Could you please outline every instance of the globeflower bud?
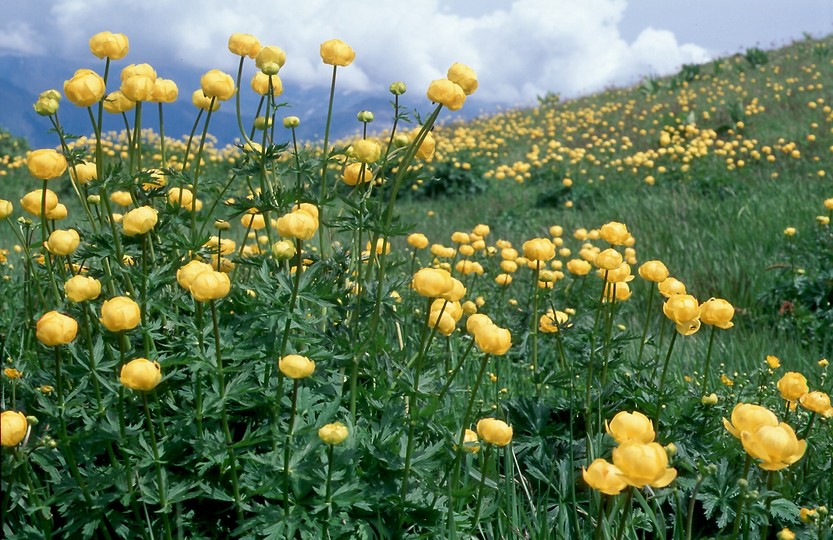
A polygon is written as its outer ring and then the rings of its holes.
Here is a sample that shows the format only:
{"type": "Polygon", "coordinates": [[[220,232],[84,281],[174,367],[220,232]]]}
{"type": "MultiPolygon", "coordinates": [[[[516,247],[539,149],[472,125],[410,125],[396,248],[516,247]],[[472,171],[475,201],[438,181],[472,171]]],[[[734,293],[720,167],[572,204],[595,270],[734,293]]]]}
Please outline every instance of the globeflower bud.
{"type": "Polygon", "coordinates": [[[415,249],[423,249],[427,246],[429,242],[427,237],[423,234],[419,233],[412,233],[407,238],[407,243],[415,249]]]}
{"type": "Polygon", "coordinates": [[[158,103],[171,103],[175,102],[178,96],[178,88],[175,82],[169,79],[157,78],[154,85],[150,101],[158,103]]]}
{"type": "Polygon", "coordinates": [[[288,116],[283,119],[283,126],[288,129],[292,128],[296,128],[300,125],[300,121],[299,117],[295,116],[288,116]]]}
{"type": "Polygon", "coordinates": [[[13,212],[13,205],[11,201],[0,199],[0,219],[5,219],[10,216],[13,212]]]}
{"type": "Polygon", "coordinates": [[[513,428],[501,420],[493,418],[483,418],[477,424],[477,435],[485,442],[501,447],[505,446],[511,442],[513,435],[513,428]]]}
{"type": "Polygon", "coordinates": [[[98,74],[91,70],[87,69],[78,69],[72,77],[64,82],[63,90],[68,100],[78,107],[89,107],[101,100],[105,93],[105,85],[104,81],[98,74]]]}
{"type": "Polygon", "coordinates": [[[660,260],[652,260],[644,263],[639,267],[638,272],[641,277],[646,280],[659,283],[665,280],[669,276],[669,272],[665,265],[660,260]]]}
{"type": "Polygon", "coordinates": [[[100,59],[108,58],[112,60],[118,60],[126,56],[129,51],[129,41],[126,35],[119,33],[112,33],[108,31],[104,31],[96,34],[91,37],[89,41],[90,52],[100,59]]]}
{"type": "Polygon", "coordinates": [[[65,282],[64,289],[67,299],[73,302],[81,302],[95,299],[100,295],[101,289],[101,285],[100,281],[92,277],[84,276],[79,274],[72,277],[65,282]]]}
{"type": "Polygon", "coordinates": [[[141,313],[138,304],[130,298],[123,296],[120,296],[107,300],[102,304],[100,321],[110,332],[116,332],[130,330],[134,329],[139,323],[141,319],[141,313]]]}
{"type": "Polygon", "coordinates": [[[374,121],[374,114],[370,111],[362,110],[357,115],[357,119],[361,122],[366,123],[370,123],[374,121]]]}
{"type": "Polygon", "coordinates": [[[733,326],[732,319],[735,311],[733,306],[727,300],[712,298],[701,305],[701,313],[700,318],[703,323],[715,326],[724,329],[728,329],[733,326]]]}
{"type": "Polygon", "coordinates": [[[16,411],[8,410],[0,413],[0,445],[7,447],[12,447],[18,445],[25,437],[28,427],[27,417],[23,413],[16,411]]]}
{"type": "Polygon", "coordinates": [[[142,391],[149,391],[154,389],[162,380],[161,368],[158,362],[149,360],[144,358],[137,358],[122,366],[120,373],[120,380],[121,384],[130,389],[142,391]]]}
{"type": "Polygon", "coordinates": [[[443,270],[431,268],[423,268],[415,273],[412,280],[413,288],[422,296],[430,298],[438,298],[451,291],[454,287],[454,283],[449,273],[443,270]]]}
{"type": "Polygon", "coordinates": [[[324,42],[320,46],[320,55],[324,64],[344,67],[348,66],[354,61],[356,54],[352,48],[340,39],[331,39],[324,42]]]}
{"type": "Polygon", "coordinates": [[[315,367],[315,362],[308,358],[297,354],[290,354],[280,359],[279,364],[279,370],[286,376],[292,379],[300,379],[308,377],[313,374],[315,367]]]}
{"type": "Polygon", "coordinates": [[[625,224],[618,222],[609,222],[602,226],[599,231],[601,238],[610,244],[615,245],[624,245],[627,240],[631,236],[625,224]]]}
{"type": "Polygon", "coordinates": [[[294,238],[302,240],[309,240],[314,236],[318,228],[318,220],[307,212],[301,211],[293,211],[277,219],[277,229],[281,237],[288,238],[294,238]]]}
{"type": "Polygon", "coordinates": [[[77,334],[78,327],[77,322],[73,319],[56,311],[50,311],[41,316],[36,325],[36,338],[43,344],[47,346],[54,346],[67,344],[74,340],[77,334]]]}
{"type": "Polygon", "coordinates": [[[371,140],[363,139],[356,142],[353,146],[353,151],[357,160],[362,163],[369,164],[378,161],[381,155],[381,146],[376,142],[371,140]]]}
{"type": "Polygon", "coordinates": [[[570,259],[566,264],[567,270],[572,274],[578,276],[583,276],[588,274],[592,268],[592,265],[588,262],[584,260],[580,259],[570,259]]]}
{"type": "Polygon", "coordinates": [[[332,446],[341,444],[348,436],[349,434],[348,428],[340,422],[335,422],[322,426],[318,431],[318,435],[322,442],[332,446]]]}
{"type": "Polygon", "coordinates": [[[27,166],[31,175],[38,179],[47,180],[59,177],[67,170],[67,161],[63,154],[53,149],[39,149],[29,153],[27,157],[27,166]]]}
{"type": "Polygon", "coordinates": [[[523,249],[524,257],[531,261],[535,261],[539,262],[544,261],[548,261],[555,257],[555,245],[547,238],[534,238],[523,243],[523,249]]]}
{"type": "Polygon", "coordinates": [[[33,106],[38,115],[44,116],[48,116],[56,113],[59,107],[62,96],[57,90],[52,89],[41,93],[33,106]]]}
{"type": "Polygon", "coordinates": [[[276,241],[272,246],[272,250],[273,256],[279,260],[288,260],[295,256],[296,250],[293,241],[287,240],[276,241]]]}
{"type": "Polygon", "coordinates": [[[397,81],[390,84],[389,91],[394,95],[403,95],[406,91],[406,84],[401,81],[397,81]]]}

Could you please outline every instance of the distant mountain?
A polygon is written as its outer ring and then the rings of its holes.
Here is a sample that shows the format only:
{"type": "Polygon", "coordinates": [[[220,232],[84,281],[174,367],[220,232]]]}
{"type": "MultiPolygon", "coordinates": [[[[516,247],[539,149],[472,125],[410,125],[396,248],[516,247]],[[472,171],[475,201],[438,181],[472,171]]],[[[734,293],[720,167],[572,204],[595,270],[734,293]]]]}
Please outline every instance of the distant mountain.
{"type": "MultiPolygon", "coordinates": [[[[62,92],[63,82],[71,77],[76,69],[86,67],[100,71],[103,65],[81,65],[64,60],[48,57],[0,56],[0,126],[15,135],[26,138],[33,147],[53,146],[57,144],[56,135],[48,133],[51,126],[48,120],[37,115],[32,107],[39,93],[53,87],[62,92]]],[[[373,131],[380,131],[390,126],[392,119],[391,95],[386,88],[380,88],[374,93],[337,92],[331,129],[331,139],[343,137],[359,132],[361,126],[355,116],[360,110],[370,110],[376,115],[376,122],[370,126],[373,131]]],[[[301,125],[297,131],[301,140],[319,140],[323,138],[327,111],[328,88],[300,88],[284,81],[284,95],[278,98],[278,102],[286,102],[289,106],[278,113],[277,119],[293,114],[301,119],[301,125]]],[[[190,133],[198,112],[191,102],[190,95],[198,87],[202,71],[180,66],[159,68],[159,75],[174,80],[179,87],[180,97],[175,103],[164,106],[165,135],[177,138],[190,133]]],[[[239,138],[234,101],[222,103],[220,110],[212,115],[209,132],[217,138],[220,146],[232,143],[239,138]]],[[[64,98],[58,115],[66,132],[78,135],[86,135],[92,133],[88,112],[73,105],[64,98]]],[[[247,70],[243,75],[241,101],[245,126],[250,126],[260,98],[248,88],[252,72],[247,70]]],[[[411,109],[418,106],[420,113],[427,114],[432,107],[425,101],[424,92],[413,90],[401,97],[400,104],[411,109]]],[[[158,117],[156,105],[143,107],[143,126],[158,130],[158,117]]],[[[120,130],[125,127],[121,118],[105,114],[103,131],[120,130]]],[[[470,118],[483,111],[468,106],[453,114],[453,118],[470,118]]],[[[120,64],[110,75],[110,89],[116,89],[120,70],[124,66],[120,64]]]]}

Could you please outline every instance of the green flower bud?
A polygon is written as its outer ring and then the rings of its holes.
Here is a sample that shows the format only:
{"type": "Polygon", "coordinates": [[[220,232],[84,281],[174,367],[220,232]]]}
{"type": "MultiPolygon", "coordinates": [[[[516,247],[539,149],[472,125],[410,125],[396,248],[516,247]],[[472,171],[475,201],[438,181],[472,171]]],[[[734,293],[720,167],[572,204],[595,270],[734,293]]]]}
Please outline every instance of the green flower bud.
{"type": "Polygon", "coordinates": [[[390,92],[394,95],[403,95],[406,91],[406,86],[404,82],[398,81],[391,84],[389,88],[390,92]]]}
{"type": "Polygon", "coordinates": [[[374,114],[370,111],[360,111],[357,115],[357,117],[360,122],[367,123],[373,122],[374,118],[374,114]]]}
{"type": "Polygon", "coordinates": [[[283,126],[286,128],[297,128],[300,124],[300,119],[296,116],[288,116],[283,119],[283,126]]]}

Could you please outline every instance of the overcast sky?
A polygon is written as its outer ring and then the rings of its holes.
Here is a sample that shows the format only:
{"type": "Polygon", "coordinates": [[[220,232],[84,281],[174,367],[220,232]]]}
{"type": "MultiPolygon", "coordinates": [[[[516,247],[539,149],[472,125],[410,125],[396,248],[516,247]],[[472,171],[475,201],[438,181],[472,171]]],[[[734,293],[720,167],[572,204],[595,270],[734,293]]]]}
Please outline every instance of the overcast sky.
{"type": "Polygon", "coordinates": [[[88,52],[87,39],[102,29],[127,34],[132,49],[122,64],[150,62],[163,77],[166,66],[175,63],[206,69],[235,70],[236,60],[227,50],[227,39],[232,32],[254,33],[264,45],[278,45],[287,52],[288,60],[280,74],[285,84],[304,88],[329,85],[330,67],[322,65],[317,48],[322,41],[338,36],[357,50],[356,62],[338,75],[341,89],[378,92],[396,80],[405,81],[411,90],[426,88],[429,81],[443,76],[449,65],[457,60],[473,67],[479,75],[478,101],[510,105],[530,103],[550,89],[571,97],[610,85],[634,83],[642,75],[672,73],[682,64],[700,62],[755,46],[770,48],[801,38],[804,32],[817,36],[833,33],[833,0],[512,0],[187,0],[0,0],[3,6],[0,21],[0,54],[45,55],[68,58],[79,67],[100,68],[100,63],[88,52]]]}

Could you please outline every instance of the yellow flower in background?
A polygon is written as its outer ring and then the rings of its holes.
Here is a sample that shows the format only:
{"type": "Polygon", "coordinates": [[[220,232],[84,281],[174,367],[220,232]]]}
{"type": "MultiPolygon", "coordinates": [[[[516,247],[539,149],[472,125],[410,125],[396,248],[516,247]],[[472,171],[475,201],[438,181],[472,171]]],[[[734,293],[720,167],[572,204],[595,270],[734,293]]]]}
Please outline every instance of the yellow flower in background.
{"type": "MultiPolygon", "coordinates": [[[[20,201],[22,207],[29,213],[36,216],[41,216],[42,201],[44,197],[44,190],[39,189],[27,193],[20,201]]],[[[58,204],[58,198],[54,191],[47,189],[45,191],[45,209],[47,213],[50,211],[55,209],[58,204]]]]}
{"type": "Polygon", "coordinates": [[[357,160],[362,163],[369,164],[378,161],[381,156],[381,146],[375,141],[366,139],[362,139],[353,144],[353,152],[357,160]]]}
{"type": "Polygon", "coordinates": [[[464,104],[466,99],[466,95],[463,89],[457,84],[446,78],[432,81],[429,86],[427,92],[427,96],[429,100],[435,103],[439,103],[453,111],[459,110],[464,104]]]}
{"type": "Polygon", "coordinates": [[[735,312],[734,307],[727,301],[723,299],[712,298],[701,304],[700,318],[701,322],[710,325],[725,329],[730,329],[733,325],[731,321],[735,312]]]}
{"type": "Polygon", "coordinates": [[[118,205],[126,207],[131,205],[133,203],[133,199],[130,192],[121,190],[123,191],[115,191],[110,194],[110,200],[118,205]]]}
{"type": "Polygon", "coordinates": [[[280,359],[279,364],[280,371],[286,376],[292,379],[300,379],[308,377],[313,374],[315,367],[315,362],[304,356],[293,354],[289,354],[280,359]]]}
{"type": "Polygon", "coordinates": [[[795,235],[797,231],[794,227],[788,227],[784,229],[784,235],[791,237],[795,235]]]}
{"type": "Polygon", "coordinates": [[[625,224],[613,221],[605,224],[600,228],[599,233],[602,239],[612,245],[624,245],[631,236],[625,224]]]}
{"type": "Polygon", "coordinates": [[[88,161],[86,162],[78,163],[70,168],[69,166],[70,177],[79,184],[84,185],[97,178],[96,162],[88,161]]]}
{"type": "Polygon", "coordinates": [[[91,53],[100,59],[108,58],[111,60],[117,60],[121,59],[127,55],[129,51],[129,41],[126,35],[119,33],[114,33],[107,31],[96,33],[89,39],[89,46],[91,53]]]}
{"type": "Polygon", "coordinates": [[[123,232],[127,236],[134,236],[147,233],[154,228],[158,221],[158,213],[156,209],[148,206],[143,206],[127,212],[122,219],[123,232]]]}
{"type": "Polygon", "coordinates": [[[605,270],[600,269],[596,272],[599,278],[606,279],[608,283],[625,284],[623,283],[631,281],[635,278],[631,273],[631,269],[628,263],[624,262],[615,269],[605,270]]]}
{"type": "Polygon", "coordinates": [[[769,355],[766,358],[766,362],[768,365],[770,369],[776,369],[780,367],[780,360],[777,356],[769,355]]]}
{"type": "Polygon", "coordinates": [[[775,414],[767,408],[755,404],[745,403],[738,403],[734,408],[731,415],[731,422],[723,417],[723,425],[728,432],[737,439],[741,439],[741,432],[746,431],[754,431],[762,425],[777,426],[779,422],[775,414]]]}
{"type": "Polygon", "coordinates": [[[493,418],[483,418],[477,424],[477,433],[481,440],[501,447],[505,446],[511,442],[513,435],[513,428],[501,420],[493,418]]]}
{"type": "Polygon", "coordinates": [[[8,410],[0,413],[0,445],[7,447],[12,447],[18,445],[25,437],[28,427],[28,422],[24,414],[17,411],[8,410]]]}
{"type": "Polygon", "coordinates": [[[39,149],[29,153],[27,157],[27,166],[31,175],[38,179],[47,180],[59,177],[67,170],[67,161],[63,154],[53,149],[39,149]]]}
{"type": "Polygon", "coordinates": [[[64,82],[63,90],[68,100],[78,107],[89,107],[98,102],[103,98],[106,90],[104,81],[101,76],[89,69],[78,69],[72,77],[64,82]]]}
{"type": "Polygon", "coordinates": [[[613,302],[614,295],[615,293],[615,301],[619,302],[628,300],[631,297],[632,293],[629,286],[626,282],[607,282],[605,285],[602,298],[604,302],[613,302]]]}
{"type": "Polygon", "coordinates": [[[124,296],[117,296],[104,302],[101,307],[101,312],[100,321],[110,332],[115,332],[131,330],[137,327],[141,319],[141,314],[139,306],[136,302],[129,298],[124,296]]]}
{"type": "Polygon", "coordinates": [[[553,333],[558,332],[560,327],[566,323],[569,317],[566,312],[550,309],[539,318],[539,331],[546,333],[553,333]]]}
{"type": "Polygon", "coordinates": [[[776,535],[777,540],[795,540],[796,536],[789,528],[785,527],[780,531],[776,535]]]}
{"type": "Polygon", "coordinates": [[[319,226],[317,218],[304,211],[293,211],[277,219],[277,229],[281,237],[288,238],[294,238],[302,240],[309,240],[314,236],[319,226]]]}
{"type": "Polygon", "coordinates": [[[353,49],[343,41],[339,39],[331,39],[324,42],[320,45],[320,55],[324,64],[344,67],[349,66],[354,60],[356,55],[353,49]]]}
{"type": "Polygon", "coordinates": [[[148,102],[152,100],[155,85],[157,78],[155,76],[150,76],[143,74],[136,74],[128,77],[123,80],[121,84],[120,89],[123,95],[130,100],[136,102],[148,102]]]}
{"type": "Polygon", "coordinates": [[[350,186],[355,186],[361,183],[369,182],[373,176],[372,170],[365,164],[356,162],[346,165],[341,178],[344,183],[350,186]]]}
{"type": "Polygon", "coordinates": [[[612,248],[609,248],[597,254],[594,260],[594,263],[597,268],[610,271],[619,268],[624,261],[622,256],[619,252],[612,248]]]}
{"type": "Polygon", "coordinates": [[[136,103],[125,96],[121,90],[117,90],[108,94],[104,99],[104,110],[109,113],[114,114],[120,114],[131,110],[135,107],[136,103]]]}
{"type": "Polygon", "coordinates": [[[196,275],[192,281],[189,289],[195,300],[202,302],[220,299],[226,296],[230,291],[230,280],[227,274],[221,271],[216,271],[212,269],[211,271],[201,272],[196,275]]]}
{"type": "Polygon", "coordinates": [[[666,487],[677,477],[676,469],[668,467],[668,456],[665,450],[660,444],[653,442],[645,444],[640,442],[631,441],[623,443],[612,450],[612,462],[621,472],[621,477],[628,485],[639,488],[649,485],[656,488],[666,487]]]}
{"type": "Polygon", "coordinates": [[[43,344],[47,346],[56,346],[70,343],[74,340],[77,334],[78,326],[76,321],[72,318],[55,311],[50,311],[41,316],[36,325],[36,338],[43,344]]]}
{"type": "Polygon", "coordinates": [[[428,246],[429,241],[427,237],[423,234],[419,233],[411,233],[407,238],[407,243],[415,249],[423,249],[428,246]]]}
{"type": "Polygon", "coordinates": [[[686,295],[686,287],[682,282],[673,277],[669,277],[658,283],[658,289],[661,294],[667,298],[681,294],[686,295]]]}
{"type": "MultiPolygon", "coordinates": [[[[464,431],[463,450],[468,453],[476,453],[480,450],[479,439],[476,432],[470,429],[465,429],[464,431]]],[[[456,444],[455,447],[456,450],[456,444]]]]}
{"type": "Polygon", "coordinates": [[[783,422],[775,426],[763,425],[752,431],[741,431],[741,441],[744,448],[749,455],[761,461],[758,465],[764,470],[774,471],[783,469],[799,460],[804,454],[806,450],[806,440],[798,440],[793,428],[783,422]]]}
{"type": "Polygon", "coordinates": [[[601,458],[596,458],[586,470],[582,466],[582,476],[584,480],[591,488],[608,495],[618,495],[627,485],[620,470],[614,465],[601,458]]]}
{"type": "Polygon", "coordinates": [[[318,435],[321,441],[328,445],[339,445],[348,437],[349,433],[348,428],[340,422],[335,422],[322,426],[318,431],[318,435]]]}
{"type": "Polygon", "coordinates": [[[467,96],[472,94],[478,87],[478,82],[476,72],[467,65],[455,62],[448,70],[447,77],[450,81],[458,85],[467,96]]]}
{"type": "Polygon", "coordinates": [[[295,128],[299,127],[300,123],[300,118],[296,116],[288,116],[283,119],[283,126],[288,129],[291,128],[295,128]]]}
{"type": "Polygon", "coordinates": [[[100,281],[92,277],[84,276],[79,274],[72,277],[65,282],[64,289],[67,299],[73,302],[81,302],[95,299],[101,294],[101,285],[100,281]]]}
{"type": "Polygon", "coordinates": [[[241,223],[243,227],[256,231],[265,228],[265,217],[261,213],[254,214],[248,213],[241,216],[241,223]]]}
{"type": "Polygon", "coordinates": [[[655,433],[651,420],[641,412],[635,411],[632,413],[625,411],[621,411],[615,415],[610,422],[605,421],[605,429],[608,434],[615,439],[617,443],[622,443],[634,441],[640,442],[646,444],[654,441],[655,433]]]}
{"type": "Polygon", "coordinates": [[[821,391],[814,391],[804,394],[799,398],[799,402],[804,409],[820,414],[825,415],[831,407],[831,401],[829,395],[821,391]]]}
{"type": "Polygon", "coordinates": [[[592,268],[592,265],[588,262],[584,260],[580,259],[570,259],[566,264],[567,270],[572,274],[578,276],[583,276],[588,274],[592,268]]]}
{"type": "Polygon", "coordinates": [[[449,273],[444,270],[431,268],[423,268],[416,272],[412,279],[412,285],[415,291],[422,296],[430,298],[438,298],[451,291],[454,287],[454,283],[449,273]]]}
{"type": "Polygon", "coordinates": [[[428,327],[437,329],[441,333],[446,336],[450,336],[456,328],[456,322],[450,314],[444,310],[442,311],[438,310],[434,310],[429,313],[428,323],[428,327]]]}
{"type": "Polygon", "coordinates": [[[23,373],[15,368],[4,368],[4,374],[10,379],[14,380],[19,379],[23,377],[23,373]]]}
{"type": "Polygon", "coordinates": [[[511,346],[511,334],[508,329],[499,327],[496,325],[492,324],[479,327],[474,334],[476,344],[481,351],[488,354],[499,355],[505,355],[511,346]]]}
{"type": "Polygon", "coordinates": [[[80,237],[78,233],[75,229],[61,230],[59,229],[54,231],[49,235],[46,246],[50,253],[57,255],[66,256],[71,254],[76,250],[80,243],[80,237]]]}
{"type": "Polygon", "coordinates": [[[797,372],[786,372],[777,383],[777,387],[782,397],[790,403],[790,407],[794,408],[797,401],[805,394],[809,392],[809,388],[807,384],[807,380],[805,376],[797,372]]]}
{"type": "Polygon", "coordinates": [[[229,37],[228,44],[228,48],[231,53],[240,56],[247,56],[252,59],[254,59],[260,51],[262,47],[258,39],[254,36],[250,34],[240,33],[234,33],[229,37]]]}
{"type": "Polygon", "coordinates": [[[195,278],[201,273],[213,271],[212,266],[206,263],[197,260],[193,260],[178,269],[176,275],[177,282],[184,290],[189,290],[195,278]]]}
{"type": "Polygon", "coordinates": [[[265,96],[269,95],[271,83],[271,90],[273,97],[280,96],[283,92],[283,87],[282,80],[276,75],[267,75],[262,72],[256,72],[254,76],[252,77],[250,85],[253,91],[260,95],[265,96]]]}
{"type": "Polygon", "coordinates": [[[721,374],[720,379],[721,379],[721,383],[725,385],[726,386],[730,387],[734,385],[734,381],[724,374],[721,374]]]}
{"type": "Polygon", "coordinates": [[[161,78],[157,78],[155,81],[150,101],[158,103],[174,103],[178,97],[178,88],[176,84],[173,80],[161,78]]]}
{"type": "Polygon", "coordinates": [[[130,389],[142,391],[149,391],[154,389],[162,380],[161,368],[158,362],[149,360],[144,358],[137,358],[123,365],[120,372],[120,380],[121,384],[130,389]]]}
{"type": "Polygon", "coordinates": [[[642,264],[638,269],[639,275],[645,280],[658,283],[665,281],[669,276],[669,272],[665,264],[658,260],[650,260],[642,264]]]}

